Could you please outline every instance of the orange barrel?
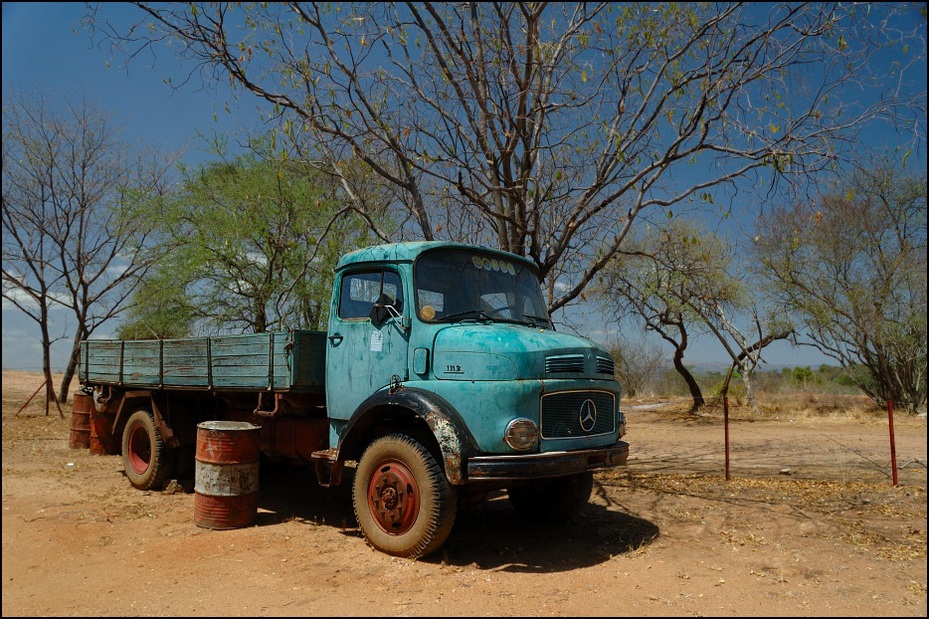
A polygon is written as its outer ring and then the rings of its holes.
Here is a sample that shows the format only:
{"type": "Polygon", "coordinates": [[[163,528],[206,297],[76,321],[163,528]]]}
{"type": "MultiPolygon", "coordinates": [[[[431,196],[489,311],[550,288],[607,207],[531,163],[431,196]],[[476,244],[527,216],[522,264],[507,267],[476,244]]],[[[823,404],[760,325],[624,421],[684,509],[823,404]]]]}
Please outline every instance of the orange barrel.
{"type": "Polygon", "coordinates": [[[260,437],[260,427],[247,422],[219,421],[209,421],[198,424],[195,458],[195,486],[194,519],[198,526],[213,529],[232,529],[252,525],[256,521],[259,483],[260,437]]]}
{"type": "Polygon", "coordinates": [[[89,444],[90,452],[95,455],[106,455],[114,452],[111,445],[113,440],[112,433],[112,425],[115,414],[97,411],[96,407],[91,404],[90,425],[90,437],[89,444]]]}
{"type": "Polygon", "coordinates": [[[69,443],[69,448],[88,448],[90,444],[91,426],[90,416],[93,409],[93,402],[92,395],[84,393],[76,393],[73,399],[70,436],[69,443]]]}

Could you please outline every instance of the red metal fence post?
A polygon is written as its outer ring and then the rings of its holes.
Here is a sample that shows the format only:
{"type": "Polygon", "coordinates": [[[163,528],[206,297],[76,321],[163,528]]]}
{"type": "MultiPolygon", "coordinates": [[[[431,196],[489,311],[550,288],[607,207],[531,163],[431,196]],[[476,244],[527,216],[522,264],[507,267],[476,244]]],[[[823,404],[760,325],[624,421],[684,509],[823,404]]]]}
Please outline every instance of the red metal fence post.
{"type": "Polygon", "coordinates": [[[887,406],[889,425],[891,459],[893,485],[898,486],[898,476],[895,449],[895,444],[893,420],[893,401],[887,401],[887,406]]]}
{"type": "Polygon", "coordinates": [[[725,447],[725,478],[728,482],[730,479],[730,462],[729,439],[728,407],[728,396],[726,395],[723,400],[724,408],[725,447]]]}

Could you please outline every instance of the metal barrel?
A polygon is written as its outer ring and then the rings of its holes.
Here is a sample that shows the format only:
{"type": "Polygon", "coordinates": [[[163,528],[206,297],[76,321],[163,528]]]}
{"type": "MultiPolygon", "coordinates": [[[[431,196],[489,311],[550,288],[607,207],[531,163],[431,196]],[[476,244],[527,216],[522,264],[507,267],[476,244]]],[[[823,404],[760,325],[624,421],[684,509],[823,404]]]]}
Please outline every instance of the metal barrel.
{"type": "Polygon", "coordinates": [[[69,443],[69,448],[88,448],[90,444],[91,426],[90,416],[93,408],[93,400],[91,394],[78,393],[73,396],[71,424],[69,443]]]}
{"type": "Polygon", "coordinates": [[[117,452],[113,448],[113,444],[112,426],[115,414],[104,411],[98,411],[94,405],[91,396],[90,417],[90,433],[89,444],[90,452],[95,455],[105,455],[117,452]]]}
{"type": "Polygon", "coordinates": [[[195,458],[195,486],[194,519],[198,526],[211,529],[233,529],[252,525],[256,522],[259,483],[260,439],[260,426],[245,422],[223,421],[209,421],[198,424],[195,458]]]}

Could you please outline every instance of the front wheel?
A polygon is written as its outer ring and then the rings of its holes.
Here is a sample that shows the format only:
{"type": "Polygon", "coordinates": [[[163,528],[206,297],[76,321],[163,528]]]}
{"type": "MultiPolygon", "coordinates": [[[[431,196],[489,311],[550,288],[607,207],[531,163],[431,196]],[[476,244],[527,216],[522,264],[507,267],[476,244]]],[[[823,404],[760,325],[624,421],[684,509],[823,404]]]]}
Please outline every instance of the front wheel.
{"type": "Polygon", "coordinates": [[[550,479],[534,481],[508,488],[508,498],[519,514],[528,520],[553,524],[563,523],[577,515],[587,503],[592,493],[593,483],[593,473],[589,471],[583,473],[550,479]]]}
{"type": "Polygon", "coordinates": [[[174,451],[166,446],[151,412],[143,408],[133,413],[127,421],[122,436],[122,455],[126,477],[134,487],[144,490],[159,488],[171,475],[174,469],[175,457],[174,451]]]}
{"type": "Polygon", "coordinates": [[[392,434],[377,439],[368,446],[357,466],[353,488],[353,505],[357,521],[368,543],[374,548],[387,554],[408,558],[417,558],[427,555],[441,547],[453,528],[457,509],[455,493],[433,455],[415,439],[401,434],[392,434]]]}

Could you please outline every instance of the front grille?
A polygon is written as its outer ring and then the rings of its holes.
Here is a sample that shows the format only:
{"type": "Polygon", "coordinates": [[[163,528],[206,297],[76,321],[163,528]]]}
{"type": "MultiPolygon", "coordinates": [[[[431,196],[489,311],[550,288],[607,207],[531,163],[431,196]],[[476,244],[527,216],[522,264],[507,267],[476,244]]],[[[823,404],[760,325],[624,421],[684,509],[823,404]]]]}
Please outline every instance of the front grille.
{"type": "Polygon", "coordinates": [[[583,373],[585,364],[583,355],[579,354],[552,356],[546,358],[545,368],[547,374],[566,373],[583,373]]]}
{"type": "Polygon", "coordinates": [[[614,394],[603,391],[572,391],[547,394],[541,397],[540,434],[543,439],[559,439],[588,437],[615,432],[614,394]],[[591,428],[585,430],[581,423],[582,407],[589,399],[596,410],[596,419],[591,428]]]}
{"type": "Polygon", "coordinates": [[[615,367],[614,360],[610,357],[598,356],[596,358],[596,369],[597,373],[606,374],[612,376],[614,375],[615,367]]]}

